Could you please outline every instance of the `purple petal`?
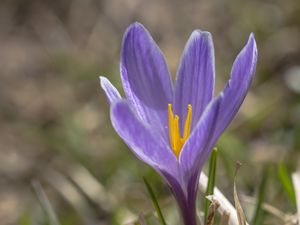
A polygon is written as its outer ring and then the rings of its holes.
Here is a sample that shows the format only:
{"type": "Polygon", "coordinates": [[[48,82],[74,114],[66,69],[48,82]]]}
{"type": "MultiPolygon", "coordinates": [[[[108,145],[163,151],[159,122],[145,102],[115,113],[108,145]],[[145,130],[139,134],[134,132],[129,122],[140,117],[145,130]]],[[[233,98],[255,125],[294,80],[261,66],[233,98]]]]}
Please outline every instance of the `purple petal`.
{"type": "Polygon", "coordinates": [[[256,68],[257,58],[257,49],[255,40],[253,34],[251,34],[246,45],[239,54],[236,59],[233,65],[231,73],[231,77],[223,91],[224,95],[220,109],[221,112],[217,120],[216,131],[214,134],[214,140],[218,139],[219,137],[235,116],[245,98],[250,86],[254,76],[256,68]]]}
{"type": "Polygon", "coordinates": [[[173,93],[173,89],[168,70],[163,56],[160,50],[146,29],[140,23],[133,23],[127,30],[124,36],[123,41],[121,55],[121,76],[125,93],[129,101],[131,102],[140,118],[151,126],[156,128],[159,133],[167,140],[167,107],[169,103],[172,103],[173,93]]]}
{"type": "MultiPolygon", "coordinates": [[[[213,145],[215,144],[213,138],[216,128],[216,124],[218,116],[222,113],[220,109],[222,103],[223,97],[222,95],[216,99],[209,104],[203,114],[189,138],[183,147],[179,160],[180,165],[183,172],[183,176],[185,180],[185,183],[191,183],[190,179],[193,177],[197,177],[208,156],[213,145]]],[[[197,183],[195,181],[195,186],[197,183]]]]}
{"type": "Polygon", "coordinates": [[[131,109],[127,101],[122,100],[114,103],[111,108],[111,118],[112,124],[116,131],[137,157],[152,167],[160,173],[162,171],[166,171],[166,173],[177,175],[177,162],[175,157],[168,145],[165,145],[161,138],[152,131],[149,126],[144,124],[131,109]]]}
{"type": "Polygon", "coordinates": [[[121,97],[118,91],[111,83],[106,77],[100,76],[100,84],[106,95],[107,101],[108,99],[109,104],[111,104],[116,101],[121,99],[121,97]]]}
{"type": "Polygon", "coordinates": [[[192,129],[196,124],[207,105],[212,100],[214,89],[214,78],[215,74],[214,67],[214,49],[211,34],[208,32],[203,32],[199,30],[195,30],[191,35],[186,45],[178,71],[175,92],[175,113],[180,117],[180,126],[182,131],[185,121],[188,104],[192,105],[193,112],[192,117],[192,129]]]}
{"type": "Polygon", "coordinates": [[[208,105],[191,135],[183,147],[180,157],[180,165],[183,171],[184,177],[188,183],[195,181],[190,180],[190,174],[197,170],[199,174],[201,169],[208,157],[218,138],[234,117],[243,101],[249,88],[255,72],[257,57],[257,51],[255,41],[253,35],[251,34],[247,44],[238,56],[234,63],[230,79],[224,90],[213,102],[208,105]]]}

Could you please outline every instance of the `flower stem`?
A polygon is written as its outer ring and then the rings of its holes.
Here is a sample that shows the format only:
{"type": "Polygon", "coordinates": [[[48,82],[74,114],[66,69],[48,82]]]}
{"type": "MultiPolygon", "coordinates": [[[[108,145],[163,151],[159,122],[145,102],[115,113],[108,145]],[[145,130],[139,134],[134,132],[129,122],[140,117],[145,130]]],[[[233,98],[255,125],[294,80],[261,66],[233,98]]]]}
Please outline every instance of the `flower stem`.
{"type": "Polygon", "coordinates": [[[182,216],[183,222],[184,225],[198,225],[196,217],[196,207],[194,206],[187,206],[185,210],[184,208],[184,212],[182,212],[182,216]]]}

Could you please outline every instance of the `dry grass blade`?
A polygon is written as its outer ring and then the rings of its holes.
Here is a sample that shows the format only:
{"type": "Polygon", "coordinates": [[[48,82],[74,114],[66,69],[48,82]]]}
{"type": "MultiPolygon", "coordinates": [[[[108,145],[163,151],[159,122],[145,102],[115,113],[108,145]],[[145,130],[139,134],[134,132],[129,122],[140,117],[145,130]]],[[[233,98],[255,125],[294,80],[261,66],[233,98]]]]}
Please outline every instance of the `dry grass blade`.
{"type": "MultiPolygon", "coordinates": [[[[234,207],[231,203],[217,187],[215,187],[214,190],[214,195],[212,196],[207,196],[208,199],[211,199],[209,198],[216,200],[220,203],[220,208],[219,206],[218,211],[222,216],[225,212],[229,214],[230,214],[229,221],[228,225],[239,225],[239,224],[236,211],[234,207]]],[[[202,172],[200,176],[199,183],[199,188],[201,191],[201,192],[205,193],[207,186],[208,179],[206,175],[202,172]]]]}
{"type": "Polygon", "coordinates": [[[222,214],[221,218],[220,225],[228,225],[229,224],[230,214],[230,213],[226,211],[222,214]]]}
{"type": "Polygon", "coordinates": [[[246,221],[245,215],[239,200],[236,187],[236,179],[237,173],[240,167],[241,167],[241,163],[237,162],[236,167],[236,169],[234,179],[234,201],[237,215],[239,223],[239,225],[245,225],[247,224],[246,221]]]}
{"type": "Polygon", "coordinates": [[[219,202],[212,199],[211,203],[209,207],[207,219],[205,224],[208,225],[212,225],[214,224],[214,220],[216,212],[220,205],[221,204],[217,203],[219,202]]]}
{"type": "Polygon", "coordinates": [[[236,186],[235,182],[234,181],[234,201],[236,210],[239,223],[239,225],[246,225],[246,222],[244,213],[239,200],[237,193],[236,186]]]}
{"type": "Polygon", "coordinates": [[[139,216],[137,224],[142,225],[147,225],[144,215],[141,213],[139,216]]]}
{"type": "MultiPolygon", "coordinates": [[[[263,202],[262,205],[262,209],[273,216],[274,218],[275,216],[277,220],[282,222],[285,224],[289,224],[293,219],[293,215],[286,213],[283,212],[277,208],[272,205],[265,202],[263,202]]],[[[255,205],[256,201],[256,199],[250,196],[243,195],[241,198],[241,201],[248,204],[253,205],[255,205]]]]}
{"type": "Polygon", "coordinates": [[[292,179],[295,192],[296,197],[297,213],[298,225],[300,221],[300,175],[299,171],[292,174],[292,179]]]}

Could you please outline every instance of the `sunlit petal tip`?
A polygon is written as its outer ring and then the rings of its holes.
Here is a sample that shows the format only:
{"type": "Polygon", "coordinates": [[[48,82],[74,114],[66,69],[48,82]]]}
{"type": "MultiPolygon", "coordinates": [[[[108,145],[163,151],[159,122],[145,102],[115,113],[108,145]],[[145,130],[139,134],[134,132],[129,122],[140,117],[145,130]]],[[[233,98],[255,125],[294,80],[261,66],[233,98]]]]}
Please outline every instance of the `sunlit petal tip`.
{"type": "Polygon", "coordinates": [[[194,30],[191,35],[191,38],[197,38],[201,37],[202,38],[206,38],[204,39],[210,42],[212,40],[212,36],[210,32],[206,31],[203,31],[199,29],[195,30],[194,30]]]}
{"type": "Polygon", "coordinates": [[[148,30],[143,26],[144,25],[140,23],[136,21],[137,22],[132,23],[131,26],[137,28],[138,29],[142,29],[146,31],[148,30]]]}
{"type": "Polygon", "coordinates": [[[232,67],[231,76],[231,78],[228,83],[229,86],[234,83],[235,86],[239,86],[244,88],[244,90],[242,90],[235,92],[238,93],[242,95],[246,94],[249,87],[254,76],[256,68],[257,60],[257,54],[258,56],[256,43],[253,32],[251,33],[247,42],[243,49],[240,52],[236,58],[232,67]]]}
{"type": "Polygon", "coordinates": [[[254,35],[254,33],[250,33],[247,43],[241,52],[240,55],[244,54],[248,54],[249,56],[249,61],[252,61],[252,65],[251,69],[252,73],[254,73],[256,68],[257,56],[258,52],[257,51],[257,47],[254,35]]]}
{"type": "Polygon", "coordinates": [[[252,43],[253,47],[253,52],[255,59],[255,65],[257,60],[258,54],[258,53],[256,41],[253,33],[251,33],[249,38],[250,40],[253,44],[252,43]]]}
{"type": "MultiPolygon", "coordinates": [[[[175,95],[175,113],[179,115],[180,118],[186,118],[186,108],[188,104],[191,104],[193,108],[192,129],[194,128],[206,107],[213,98],[215,73],[214,52],[212,37],[210,33],[206,31],[194,30],[190,36],[183,52],[177,73],[175,95]]],[[[183,122],[181,121],[180,127],[183,127],[183,122]]]]}
{"type": "Polygon", "coordinates": [[[142,31],[143,32],[148,32],[144,26],[140,23],[139,22],[135,22],[133,23],[129,26],[127,28],[124,34],[123,43],[124,41],[124,39],[132,32],[142,31]]]}
{"type": "Polygon", "coordinates": [[[250,42],[253,47],[253,51],[257,54],[257,47],[255,38],[254,33],[250,33],[248,41],[249,44],[250,42]]]}
{"type": "Polygon", "coordinates": [[[116,101],[121,99],[121,97],[118,91],[111,83],[107,78],[103,76],[99,76],[100,81],[100,85],[101,87],[104,91],[107,99],[110,104],[116,101]]]}
{"type": "Polygon", "coordinates": [[[240,54],[241,54],[246,51],[249,53],[250,53],[251,51],[254,56],[257,54],[257,49],[255,37],[253,32],[251,32],[248,39],[246,44],[242,50],[240,54]]]}
{"type": "Polygon", "coordinates": [[[191,35],[189,41],[203,41],[208,48],[210,49],[211,55],[208,55],[212,58],[211,59],[213,62],[213,64],[215,59],[214,56],[214,48],[213,39],[211,33],[207,31],[198,30],[194,30],[191,35]]]}
{"type": "Polygon", "coordinates": [[[252,42],[255,46],[256,45],[255,36],[253,32],[251,32],[249,36],[248,42],[252,42]]]}
{"type": "Polygon", "coordinates": [[[123,39],[122,46],[124,47],[125,42],[129,40],[128,39],[140,36],[141,35],[145,35],[153,41],[150,33],[142,24],[138,22],[134,22],[127,28],[124,34],[123,39]]]}
{"type": "Polygon", "coordinates": [[[203,41],[209,48],[214,48],[212,36],[210,32],[206,31],[204,31],[197,29],[198,30],[194,30],[190,36],[189,40],[188,41],[188,45],[187,45],[188,47],[190,43],[191,45],[191,42],[203,41]]]}

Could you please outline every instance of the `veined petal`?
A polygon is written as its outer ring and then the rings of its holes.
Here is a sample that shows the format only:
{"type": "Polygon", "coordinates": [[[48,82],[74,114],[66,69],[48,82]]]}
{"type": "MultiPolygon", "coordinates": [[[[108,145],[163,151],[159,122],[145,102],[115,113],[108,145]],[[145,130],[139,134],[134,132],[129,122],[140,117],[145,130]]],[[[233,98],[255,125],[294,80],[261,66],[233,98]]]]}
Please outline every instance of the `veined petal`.
{"type": "Polygon", "coordinates": [[[181,168],[183,172],[183,179],[185,179],[185,183],[189,183],[192,177],[197,177],[207,158],[214,143],[213,135],[214,135],[216,129],[217,121],[218,116],[222,113],[220,109],[221,104],[223,99],[223,94],[209,104],[203,113],[195,128],[187,141],[183,147],[179,160],[181,168]]]}
{"type": "Polygon", "coordinates": [[[167,140],[167,108],[169,103],[172,103],[173,93],[173,89],[170,76],[163,56],[160,50],[146,29],[140,23],[133,23],[127,30],[124,36],[123,41],[121,55],[121,76],[125,93],[128,99],[132,104],[139,117],[148,124],[153,127],[167,140]]]}
{"type": "Polygon", "coordinates": [[[142,122],[137,116],[135,112],[131,109],[128,102],[123,100],[121,100],[114,103],[111,108],[111,118],[112,124],[114,128],[119,135],[138,158],[152,167],[160,173],[164,172],[177,175],[177,162],[175,157],[168,145],[165,145],[160,136],[154,134],[150,127],[142,122]]]}
{"type": "MultiPolygon", "coordinates": [[[[235,116],[247,93],[254,75],[257,61],[257,50],[255,40],[253,34],[251,34],[247,43],[234,62],[230,80],[228,82],[224,90],[213,102],[208,105],[190,137],[183,147],[180,157],[180,162],[185,179],[190,179],[188,174],[192,174],[195,171],[200,171],[216,142],[219,137],[235,116]]],[[[186,182],[194,182],[189,180],[186,182]]]]}
{"type": "Polygon", "coordinates": [[[187,43],[181,59],[181,62],[177,74],[175,93],[175,114],[179,115],[181,131],[183,130],[185,118],[186,118],[188,104],[192,104],[193,110],[191,128],[194,128],[201,116],[201,115],[208,104],[212,99],[214,90],[214,79],[215,75],[214,60],[214,50],[212,38],[210,33],[198,30],[196,30],[191,35],[187,43]]]}
{"type": "Polygon", "coordinates": [[[100,84],[106,95],[107,101],[108,99],[109,104],[111,104],[116,101],[121,99],[121,97],[118,91],[111,83],[106,77],[100,76],[100,84]]]}
{"type": "Polygon", "coordinates": [[[230,79],[227,84],[223,92],[224,95],[220,109],[221,112],[217,120],[216,131],[214,134],[214,139],[218,139],[219,137],[235,116],[245,98],[255,74],[256,67],[257,61],[257,48],[253,33],[252,35],[251,33],[247,43],[237,57],[233,65],[230,79]]]}

